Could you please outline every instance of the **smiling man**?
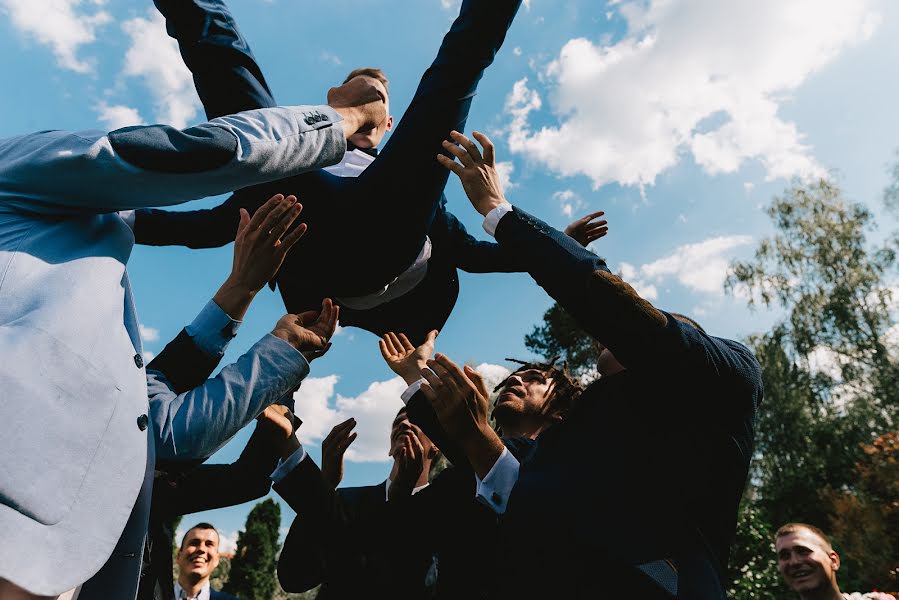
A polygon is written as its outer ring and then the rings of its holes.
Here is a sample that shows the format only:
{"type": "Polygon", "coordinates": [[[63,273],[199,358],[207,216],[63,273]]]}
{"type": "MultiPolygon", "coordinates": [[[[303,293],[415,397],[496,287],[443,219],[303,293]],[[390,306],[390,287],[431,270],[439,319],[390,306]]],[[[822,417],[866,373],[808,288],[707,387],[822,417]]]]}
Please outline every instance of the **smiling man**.
{"type": "Polygon", "coordinates": [[[179,569],[179,575],[175,587],[175,600],[239,600],[234,596],[212,589],[209,580],[219,563],[219,535],[216,529],[211,524],[203,522],[196,525],[187,532],[182,541],[177,557],[177,562],[179,569]]]}
{"type": "Polygon", "coordinates": [[[802,523],[789,523],[779,528],[775,535],[775,545],[778,569],[787,585],[804,600],[895,600],[892,595],[881,593],[841,593],[837,580],[837,573],[841,563],[839,555],[834,550],[828,537],[817,527],[802,523]]]}

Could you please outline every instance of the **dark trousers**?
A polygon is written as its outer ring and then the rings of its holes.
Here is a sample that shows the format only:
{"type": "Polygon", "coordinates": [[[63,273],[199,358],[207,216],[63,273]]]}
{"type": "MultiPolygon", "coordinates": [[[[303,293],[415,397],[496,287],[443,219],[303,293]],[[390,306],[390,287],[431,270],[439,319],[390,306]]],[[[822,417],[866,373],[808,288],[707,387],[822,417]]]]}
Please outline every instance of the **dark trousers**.
{"type": "MultiPolygon", "coordinates": [[[[320,170],[236,193],[222,205],[211,210],[170,213],[149,210],[137,216],[137,242],[154,245],[173,244],[200,247],[219,246],[233,240],[240,206],[252,211],[274,193],[296,194],[305,208],[301,219],[310,226],[302,243],[290,253],[277,279],[287,307],[291,312],[309,308],[324,296],[351,296],[367,294],[383,287],[410,266],[417,256],[433,219],[449,174],[435,159],[452,129],[464,131],[471,102],[484,70],[492,63],[522,0],[464,0],[460,14],[443,40],[436,59],[424,75],[410,105],[378,157],[358,178],[340,178],[320,170]]],[[[196,86],[209,118],[244,110],[277,105],[247,44],[226,7],[216,0],[156,0],[156,5],[166,17],[169,34],[179,42],[184,60],[194,75],[196,86]]]]}

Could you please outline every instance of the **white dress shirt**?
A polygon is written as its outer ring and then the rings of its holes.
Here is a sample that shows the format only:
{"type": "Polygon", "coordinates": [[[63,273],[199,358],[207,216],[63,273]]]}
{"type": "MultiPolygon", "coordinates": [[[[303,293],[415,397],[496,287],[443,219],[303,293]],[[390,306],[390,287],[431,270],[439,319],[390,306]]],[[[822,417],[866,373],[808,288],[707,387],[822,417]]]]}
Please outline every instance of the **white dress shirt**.
{"type": "Polygon", "coordinates": [[[186,591],[181,587],[179,582],[175,581],[175,593],[174,600],[209,600],[211,595],[211,587],[208,579],[196,596],[188,596],[186,591]]]}

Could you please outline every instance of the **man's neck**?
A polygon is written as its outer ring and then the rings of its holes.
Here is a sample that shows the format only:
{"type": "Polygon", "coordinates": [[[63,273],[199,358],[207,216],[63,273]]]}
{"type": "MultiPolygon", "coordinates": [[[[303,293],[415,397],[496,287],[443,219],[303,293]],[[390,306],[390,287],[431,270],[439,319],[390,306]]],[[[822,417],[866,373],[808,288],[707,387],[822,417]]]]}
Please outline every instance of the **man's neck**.
{"type": "Polygon", "coordinates": [[[838,586],[835,582],[831,585],[799,594],[800,600],[844,600],[838,586]]]}
{"type": "Polygon", "coordinates": [[[194,578],[189,576],[183,576],[178,579],[179,584],[189,598],[195,598],[207,583],[209,578],[201,578],[193,582],[194,578]]]}
{"type": "Polygon", "coordinates": [[[502,433],[502,437],[509,438],[522,438],[535,439],[547,428],[552,424],[552,421],[543,418],[535,419],[522,418],[520,419],[508,419],[498,423],[502,433]]]}

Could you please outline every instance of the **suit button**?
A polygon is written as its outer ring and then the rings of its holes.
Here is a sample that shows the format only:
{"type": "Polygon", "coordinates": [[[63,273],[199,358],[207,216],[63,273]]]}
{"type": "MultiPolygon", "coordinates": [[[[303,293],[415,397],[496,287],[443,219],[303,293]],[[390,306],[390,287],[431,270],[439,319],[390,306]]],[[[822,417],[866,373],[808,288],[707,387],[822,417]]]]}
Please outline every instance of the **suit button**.
{"type": "Polygon", "coordinates": [[[329,117],[327,115],[323,114],[321,116],[321,120],[324,121],[329,121],[329,117]]]}
{"type": "Polygon", "coordinates": [[[147,414],[141,414],[137,419],[137,426],[141,431],[145,431],[147,429],[149,420],[147,414]]]}
{"type": "Polygon", "coordinates": [[[314,117],[310,116],[307,116],[305,119],[305,123],[308,125],[313,125],[315,121],[314,117]]]}
{"type": "Polygon", "coordinates": [[[315,122],[321,122],[322,120],[322,118],[320,114],[317,114],[313,116],[315,122]]]}
{"type": "Polygon", "coordinates": [[[134,360],[135,365],[139,368],[143,368],[144,364],[143,357],[139,354],[135,354],[133,358],[134,360]]]}

